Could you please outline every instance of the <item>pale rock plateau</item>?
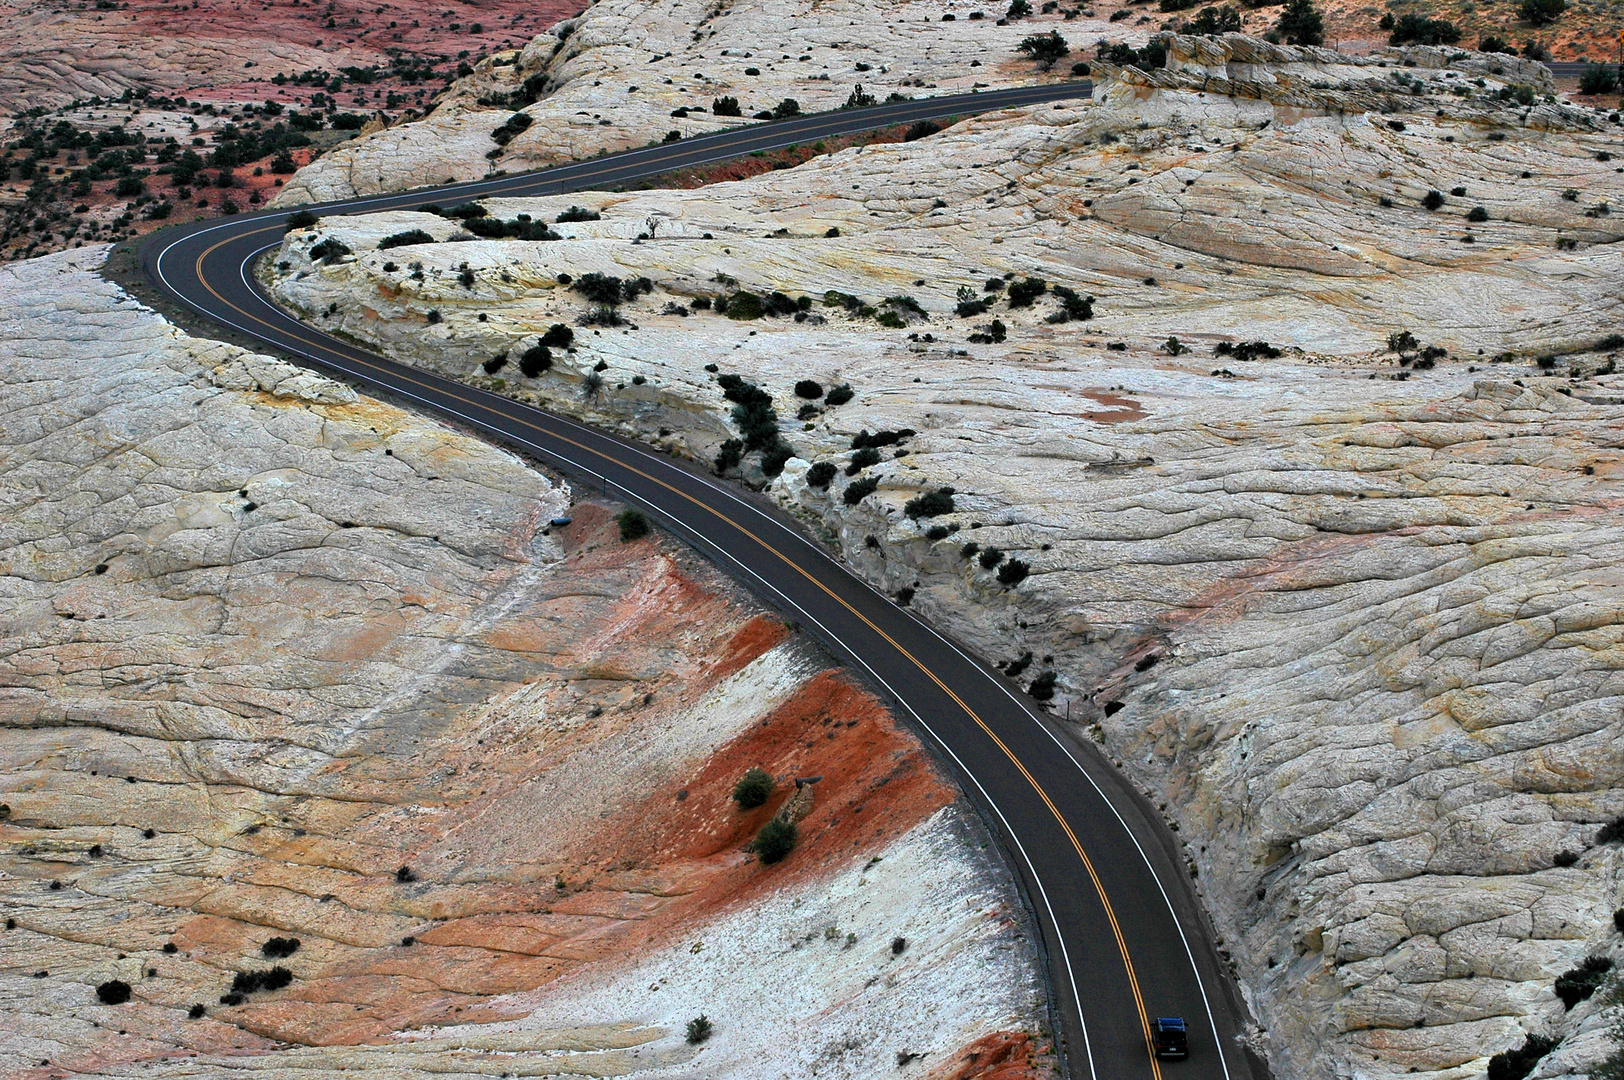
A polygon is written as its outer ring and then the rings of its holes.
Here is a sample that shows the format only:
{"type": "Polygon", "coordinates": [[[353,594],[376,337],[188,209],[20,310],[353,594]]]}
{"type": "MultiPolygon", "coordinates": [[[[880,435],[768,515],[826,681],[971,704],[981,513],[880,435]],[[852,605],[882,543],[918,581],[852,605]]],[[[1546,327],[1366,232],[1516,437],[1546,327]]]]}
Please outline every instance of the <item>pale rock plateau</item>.
{"type": "MultiPolygon", "coordinates": [[[[1280,1077],[1470,1077],[1532,1032],[1565,1040],[1534,1075],[1577,1075],[1607,1050],[1597,998],[1565,1010],[1552,981],[1587,956],[1619,953],[1620,849],[1594,842],[1598,826],[1624,812],[1620,666],[1624,375],[1619,375],[1620,128],[1551,94],[1544,68],[1503,58],[1421,49],[1358,57],[1230,38],[1171,38],[1165,70],[1107,69],[1094,99],[983,116],[917,142],[846,150],[788,171],[702,189],[486,202],[490,215],[552,221],[572,202],[600,211],[600,220],[558,223],[556,242],[477,241],[448,219],[416,212],[334,219],[290,236],[264,267],[275,296],[315,324],[419,364],[709,460],[734,430],[717,376],[737,375],[771,393],[793,456],[773,478],[748,454],[741,473],[799,514],[859,571],[986,655],[1059,680],[1051,705],[1083,737],[1095,737],[1170,818],[1260,1028],[1256,1038],[1280,1077]],[[581,325],[589,304],[563,280],[594,272],[651,281],[652,292],[618,308],[625,325],[581,325]],[[556,322],[575,325],[575,344],[533,379],[515,370],[521,356],[556,322]],[[733,322],[713,309],[741,293],[786,295],[785,315],[733,322]],[[953,510],[916,520],[902,512],[909,498],[951,486],[953,510]],[[793,393],[803,378],[855,391],[838,407],[793,393]],[[854,461],[854,435],[907,431],[882,452],[854,461]],[[377,251],[378,239],[413,227],[440,242],[377,251]],[[1011,305],[1011,286],[1031,276],[1050,287],[1027,306],[1011,305]],[[313,263],[310,247],[330,236],[354,253],[313,263]],[[812,465],[840,467],[825,488],[807,483],[812,465]]],[[[409,163],[394,178],[318,163],[300,182],[319,197],[416,183],[409,163]]],[[[602,81],[660,86],[647,56],[602,81]]]]}

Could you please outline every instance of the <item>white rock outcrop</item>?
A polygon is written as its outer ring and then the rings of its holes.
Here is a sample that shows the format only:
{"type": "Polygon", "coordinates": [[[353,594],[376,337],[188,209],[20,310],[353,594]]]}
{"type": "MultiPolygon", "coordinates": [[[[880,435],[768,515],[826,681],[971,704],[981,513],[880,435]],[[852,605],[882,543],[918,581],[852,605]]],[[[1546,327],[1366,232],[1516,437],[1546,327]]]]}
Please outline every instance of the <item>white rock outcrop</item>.
{"type": "Polygon", "coordinates": [[[341,145],[298,173],[275,199],[275,206],[326,200],[485,176],[498,167],[514,172],[658,142],[674,131],[684,138],[737,125],[792,98],[804,113],[838,109],[859,87],[874,99],[951,93],[1061,77],[1110,26],[1102,16],[1056,15],[1000,23],[1006,3],[953,0],[878,5],[860,0],[678,0],[654,5],[643,0],[602,0],[515,52],[496,55],[450,89],[429,117],[341,145]],[[1024,36],[1062,30],[1077,53],[1046,74],[1015,50],[1024,36]],[[521,108],[532,124],[502,148],[490,137],[513,113],[505,104],[528,81],[541,98],[521,108]],[[737,98],[742,119],[714,115],[713,105],[719,97],[737,98]]]}
{"type": "Polygon", "coordinates": [[[1566,1011],[1552,982],[1586,956],[1616,953],[1620,850],[1594,842],[1598,825],[1622,813],[1617,502],[1624,403],[1613,206],[1624,198],[1618,127],[1535,91],[1540,69],[1416,53],[1368,59],[1178,38],[1167,70],[1122,69],[1096,100],[982,117],[920,142],[845,151],[787,172],[700,189],[487,203],[491,214],[552,219],[569,202],[590,201],[602,220],[558,225],[563,241],[442,243],[311,264],[313,242],[426,221],[410,214],[289,237],[272,288],[292,308],[392,354],[709,459],[734,429],[709,364],[770,391],[794,455],[769,490],[825,533],[855,567],[989,655],[1057,674],[1057,709],[1095,736],[1175,822],[1280,1076],[1467,1076],[1531,1032],[1569,1038],[1538,1075],[1579,1071],[1605,1049],[1593,1000],[1566,1011]],[[651,279],[653,292],[619,308],[627,326],[576,326],[574,346],[533,379],[513,367],[551,323],[576,323],[589,306],[564,280],[592,272],[651,279]],[[799,314],[734,322],[696,306],[745,292],[812,298],[799,314]],[[794,395],[797,379],[852,386],[856,398],[835,408],[794,395]],[[907,499],[951,486],[952,512],[913,521],[907,499]],[[855,457],[854,435],[913,430],[874,456],[855,457]],[[1028,307],[1010,304],[1010,285],[1033,277],[1048,286],[1028,307]],[[810,462],[840,467],[826,490],[808,485],[810,462]],[[848,505],[844,492],[871,479],[876,490],[848,505]]]}
{"type": "Polygon", "coordinates": [[[95,273],[105,249],[86,249],[0,267],[0,918],[0,1073],[179,1076],[252,1068],[296,1079],[362,1069],[411,1078],[509,1070],[531,1075],[769,1076],[787,1039],[826,1076],[860,1078],[889,1070],[904,1047],[939,1065],[990,1041],[1042,1071],[1043,987],[1012,882],[986,854],[987,840],[911,735],[706,565],[658,539],[622,545],[609,506],[581,501],[519,458],[280,361],[181,333],[95,273]],[[802,847],[777,867],[761,867],[742,851],[755,823],[728,799],[744,763],[791,775],[821,774],[832,805],[801,823],[802,847]],[[684,1039],[685,1023],[704,1012],[717,1032],[703,1048],[684,1039]],[[241,985],[276,964],[289,978],[267,989],[241,985]],[[116,979],[129,1000],[97,999],[116,979]]]}

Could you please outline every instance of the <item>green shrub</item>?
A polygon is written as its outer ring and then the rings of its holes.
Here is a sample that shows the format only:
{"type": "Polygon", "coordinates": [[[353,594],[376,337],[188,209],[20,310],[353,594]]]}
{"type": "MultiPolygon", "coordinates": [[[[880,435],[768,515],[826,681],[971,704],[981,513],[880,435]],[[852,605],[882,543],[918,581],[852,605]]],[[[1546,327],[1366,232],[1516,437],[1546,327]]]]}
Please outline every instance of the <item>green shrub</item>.
{"type": "Polygon", "coordinates": [[[715,458],[715,467],[720,474],[738,466],[741,462],[744,451],[744,445],[742,440],[729,438],[722,443],[715,458]]]}
{"type": "Polygon", "coordinates": [[[961,557],[967,560],[973,557],[980,549],[979,545],[973,541],[965,543],[960,550],[961,557]]]}
{"type": "Polygon", "coordinates": [[[583,275],[574,281],[571,287],[582,294],[589,302],[599,305],[613,307],[627,299],[623,281],[617,277],[596,272],[592,272],[583,275]]]}
{"type": "Polygon", "coordinates": [[[806,481],[809,486],[825,490],[829,487],[837,471],[836,466],[832,463],[824,461],[813,464],[808,470],[805,476],[806,481]]]}
{"type": "Polygon", "coordinates": [[[706,1041],[713,1034],[713,1026],[706,1016],[702,1014],[687,1022],[686,1028],[686,1041],[692,1045],[697,1045],[706,1041]]]}
{"type": "Polygon", "coordinates": [[[758,295],[744,290],[733,294],[727,298],[725,313],[728,318],[740,321],[751,321],[761,318],[763,314],[761,299],[758,295]]]}
{"type": "Polygon", "coordinates": [[[943,130],[941,125],[929,120],[919,120],[910,125],[904,133],[904,141],[916,141],[933,135],[943,130]]]}
{"type": "Polygon", "coordinates": [[[1221,7],[1209,7],[1201,11],[1195,19],[1184,24],[1179,31],[1184,34],[1211,35],[1240,31],[1242,27],[1242,18],[1239,11],[1226,4],[1221,7]]]}
{"type": "Polygon", "coordinates": [[[1028,692],[1035,700],[1046,701],[1053,699],[1057,677],[1057,673],[1053,671],[1045,671],[1036,678],[1028,688],[1028,692]]]}
{"type": "Polygon", "coordinates": [[[840,384],[829,391],[825,398],[825,404],[829,406],[837,406],[842,405],[852,400],[855,393],[849,384],[840,384]]]}
{"type": "Polygon", "coordinates": [[[794,98],[785,98],[772,110],[771,119],[785,119],[800,114],[800,106],[794,98]]]}
{"type": "Polygon", "coordinates": [[[518,135],[529,128],[534,122],[532,117],[522,112],[516,112],[500,126],[492,132],[491,138],[498,146],[505,147],[518,135]]]}
{"type": "Polygon", "coordinates": [[[572,204],[557,216],[555,220],[558,223],[564,223],[601,220],[601,213],[578,206],[572,204]]]}
{"type": "Polygon", "coordinates": [[[847,476],[855,476],[863,469],[878,463],[882,458],[877,449],[866,447],[854,453],[845,471],[847,476]]]}
{"type": "Polygon", "coordinates": [[[794,448],[780,437],[766,447],[762,452],[761,468],[764,476],[773,477],[780,475],[788,461],[795,456],[794,448]]]}
{"type": "Polygon", "coordinates": [[[1558,1040],[1535,1034],[1527,1035],[1521,1047],[1499,1053],[1491,1057],[1487,1072],[1488,1080],[1522,1080],[1532,1072],[1538,1061],[1556,1047],[1558,1040]]]}
{"type": "Polygon", "coordinates": [[[1017,584],[1028,576],[1030,569],[1030,565],[1021,560],[1012,558],[1003,564],[997,572],[997,579],[1001,585],[1012,586],[1017,584]]]}
{"type": "Polygon", "coordinates": [[[649,535],[651,528],[649,520],[641,511],[634,508],[627,508],[619,513],[615,519],[618,525],[620,538],[623,543],[627,543],[649,535]]]}
{"type": "Polygon", "coordinates": [[[795,382],[794,393],[799,397],[810,400],[815,400],[823,396],[823,387],[816,380],[805,379],[795,382]]]}
{"type": "Polygon", "coordinates": [[[1587,958],[1578,966],[1565,972],[1556,979],[1554,986],[1555,993],[1567,1009],[1571,1010],[1581,1001],[1590,998],[1606,979],[1613,966],[1612,960],[1604,956],[1594,955],[1587,958]]]}
{"type": "Polygon", "coordinates": [[[1288,0],[1276,25],[1276,31],[1288,44],[1297,45],[1317,46],[1323,44],[1323,18],[1310,0],[1288,0]]]}
{"type": "Polygon", "coordinates": [[[973,343],[1000,343],[1007,339],[1007,327],[1000,319],[994,319],[985,329],[972,333],[969,337],[969,341],[973,343]]]}
{"type": "Polygon", "coordinates": [[[1408,330],[1391,332],[1387,339],[1387,350],[1399,354],[1418,351],[1420,347],[1418,339],[1408,330]]]}
{"type": "Polygon", "coordinates": [[[866,477],[849,483],[843,493],[843,499],[846,505],[855,506],[870,494],[877,490],[878,480],[871,477],[866,477]]]}
{"type": "Polygon", "coordinates": [[[484,371],[487,375],[493,375],[507,365],[510,355],[506,352],[502,352],[483,362],[481,366],[484,371]]]}
{"type": "Polygon", "coordinates": [[[798,831],[795,824],[774,818],[766,823],[759,831],[752,843],[751,848],[763,864],[772,864],[781,861],[793,851],[798,841],[798,831]]]}
{"type": "Polygon", "coordinates": [[[1045,321],[1049,323],[1064,323],[1070,321],[1086,321],[1093,318],[1093,295],[1083,296],[1072,289],[1064,286],[1055,286],[1053,292],[1061,301],[1060,309],[1047,317],[1045,321]]]}
{"type": "Polygon", "coordinates": [[[434,237],[422,229],[412,229],[387,236],[380,240],[377,246],[379,251],[398,247],[422,244],[435,243],[434,237]]]}
{"type": "Polygon", "coordinates": [[[738,99],[731,96],[724,96],[714,99],[711,110],[712,114],[719,117],[739,117],[743,115],[738,99]]]}
{"type": "Polygon", "coordinates": [[[770,796],[775,786],[775,778],[760,767],[751,767],[737,782],[731,795],[741,810],[753,809],[764,805],[770,796]]]}
{"type": "Polygon", "coordinates": [[[861,83],[857,85],[840,108],[847,109],[865,108],[877,104],[877,99],[871,94],[864,91],[861,83]]]}
{"type": "Polygon", "coordinates": [[[288,217],[285,227],[289,230],[310,228],[315,226],[319,219],[316,214],[308,210],[299,210],[288,217]]]}
{"type": "Polygon", "coordinates": [[[1017,46],[1017,50],[1037,62],[1041,70],[1048,70],[1061,59],[1070,54],[1070,48],[1065,39],[1056,31],[1051,30],[1048,34],[1031,35],[1023,39],[1017,46]]]}
{"type": "Polygon", "coordinates": [[[1477,206],[1470,210],[1466,216],[1466,221],[1474,223],[1481,223],[1488,221],[1489,215],[1485,207],[1481,206],[1477,206]]]}
{"type": "Polygon", "coordinates": [[[1006,12],[1005,19],[1013,21],[1033,15],[1033,9],[1028,0],[1012,0],[1006,12]]]}
{"type": "Polygon", "coordinates": [[[1004,553],[995,546],[990,546],[980,551],[978,560],[979,564],[983,569],[990,570],[997,566],[1004,559],[1004,553]]]}
{"type": "Polygon", "coordinates": [[[1595,838],[1596,844],[1606,844],[1618,842],[1624,839],[1624,815],[1620,815],[1602,826],[1598,831],[1595,838]]]}
{"type": "Polygon", "coordinates": [[[547,346],[538,343],[525,350],[520,359],[520,370],[525,377],[534,378],[551,368],[553,362],[551,353],[547,346]]]}
{"type": "Polygon", "coordinates": [[[1032,306],[1036,299],[1047,291],[1047,283],[1042,279],[1027,277],[1021,281],[1009,284],[1008,293],[1008,306],[1012,309],[1032,306]]]}
{"type": "Polygon", "coordinates": [[[116,1005],[128,1002],[131,996],[131,988],[129,984],[121,980],[115,979],[102,983],[97,986],[96,992],[98,1000],[105,1005],[116,1005]]]}
{"type": "Polygon", "coordinates": [[[1619,86],[1618,70],[1612,64],[1587,64],[1580,78],[1579,86],[1581,93],[1589,95],[1599,95],[1613,93],[1619,86]]]}
{"type": "Polygon", "coordinates": [[[1443,194],[1439,191],[1435,189],[1429,191],[1422,201],[1423,207],[1430,211],[1435,211],[1441,208],[1444,204],[1445,200],[1443,194]]]}
{"type": "Polygon", "coordinates": [[[1270,359],[1277,358],[1281,355],[1281,350],[1267,342],[1259,340],[1251,342],[1233,343],[1223,342],[1214,347],[1214,355],[1231,357],[1238,360],[1250,362],[1259,359],[1270,359]]]}
{"type": "Polygon", "coordinates": [[[951,487],[943,487],[908,500],[904,508],[905,514],[911,519],[929,518],[953,512],[955,508],[953,496],[956,491],[951,487]]]}
{"type": "Polygon", "coordinates": [[[338,261],[341,257],[352,253],[350,248],[335,238],[327,237],[310,248],[309,256],[314,261],[318,260],[330,265],[338,261]]]}

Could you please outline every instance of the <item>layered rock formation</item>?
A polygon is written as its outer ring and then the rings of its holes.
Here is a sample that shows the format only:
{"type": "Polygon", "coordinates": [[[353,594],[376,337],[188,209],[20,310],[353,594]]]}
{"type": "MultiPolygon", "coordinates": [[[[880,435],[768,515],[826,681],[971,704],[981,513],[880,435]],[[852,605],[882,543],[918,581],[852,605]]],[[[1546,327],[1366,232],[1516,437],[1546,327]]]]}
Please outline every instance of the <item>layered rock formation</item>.
{"type": "Polygon", "coordinates": [[[378,1068],[396,1074],[874,1075],[916,1052],[914,1071],[1042,1073],[1039,983],[1011,884],[988,858],[985,838],[913,740],[876,701],[691,555],[656,538],[621,544],[609,505],[582,500],[515,457],[270,358],[182,335],[93,274],[101,253],[30,260],[0,269],[0,368],[9,406],[0,427],[4,649],[0,649],[0,1017],[4,1072],[190,1075],[201,1069],[272,1069],[284,1077],[378,1068]],[[743,847],[803,775],[822,775],[793,854],[763,867],[743,847]],[[729,798],[735,779],[755,764],[784,779],[765,806],[741,813],[729,798]],[[686,1025],[703,1014],[714,1033],[691,1044],[686,1025]]]}
{"type": "Polygon", "coordinates": [[[288,239],[267,274],[287,305],[399,358],[482,383],[708,460],[736,433],[717,376],[735,374],[769,392],[794,455],[772,479],[747,454],[743,474],[804,515],[856,568],[994,658],[1017,661],[1023,682],[1054,671],[1057,710],[1101,741],[1174,821],[1281,1076],[1470,1076],[1530,1033],[1568,1039],[1536,1075],[1572,1073],[1605,1051],[1593,1000],[1565,1009],[1552,982],[1588,955],[1617,950],[1618,848],[1594,843],[1597,825],[1624,811],[1615,680],[1618,429],[1624,421],[1612,206],[1624,197],[1619,130],[1605,116],[1545,98],[1540,69],[1426,51],[1365,60],[1241,39],[1177,39],[1166,71],[1123,70],[1094,101],[982,117],[920,142],[847,151],[790,171],[705,189],[486,203],[490,215],[553,220],[572,201],[603,216],[553,225],[564,240],[479,242],[432,214],[332,220],[288,239]],[[588,272],[650,280],[653,291],[617,308],[624,325],[579,325],[592,306],[576,285],[588,272]],[[574,344],[534,378],[514,368],[554,322],[576,324],[574,344]],[[376,252],[378,238],[412,227],[459,240],[376,252]],[[952,510],[914,519],[907,500],[948,487],[952,510]],[[855,392],[839,406],[794,393],[805,379],[855,392]],[[332,235],[356,254],[313,264],[309,249],[332,235]],[[749,313],[746,291],[785,314],[735,322],[714,312],[749,313]],[[863,432],[909,432],[858,454],[863,432]]]}

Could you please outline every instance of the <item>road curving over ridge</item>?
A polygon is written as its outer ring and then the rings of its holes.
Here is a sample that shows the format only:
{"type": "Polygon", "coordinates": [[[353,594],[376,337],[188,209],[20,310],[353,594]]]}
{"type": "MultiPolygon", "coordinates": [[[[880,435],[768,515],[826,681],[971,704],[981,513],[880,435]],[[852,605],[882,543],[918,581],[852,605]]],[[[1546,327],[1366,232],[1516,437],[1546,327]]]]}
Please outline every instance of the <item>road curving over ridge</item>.
{"type": "MultiPolygon", "coordinates": [[[[1079,746],[993,669],[857,578],[775,509],[684,463],[572,420],[387,359],[303,325],[260,293],[252,269],[259,256],[280,243],[291,208],[175,227],[149,236],[138,249],[142,272],[161,293],[271,349],[512,446],[639,507],[818,636],[887,693],[946,761],[999,835],[1040,927],[1068,1075],[1085,1080],[1262,1080],[1266,1070],[1239,1042],[1245,1011],[1214,950],[1175,844],[1151,807],[1097,753],[1079,746]],[[1149,1050],[1150,1021],[1157,1016],[1181,1016],[1189,1023],[1192,1052],[1189,1060],[1159,1062],[1149,1050]]],[[[1087,96],[1092,86],[1085,80],[926,99],[798,117],[522,174],[301,208],[325,215],[411,208],[433,199],[555,194],[625,182],[764,150],[881,127],[1087,96]]]]}

